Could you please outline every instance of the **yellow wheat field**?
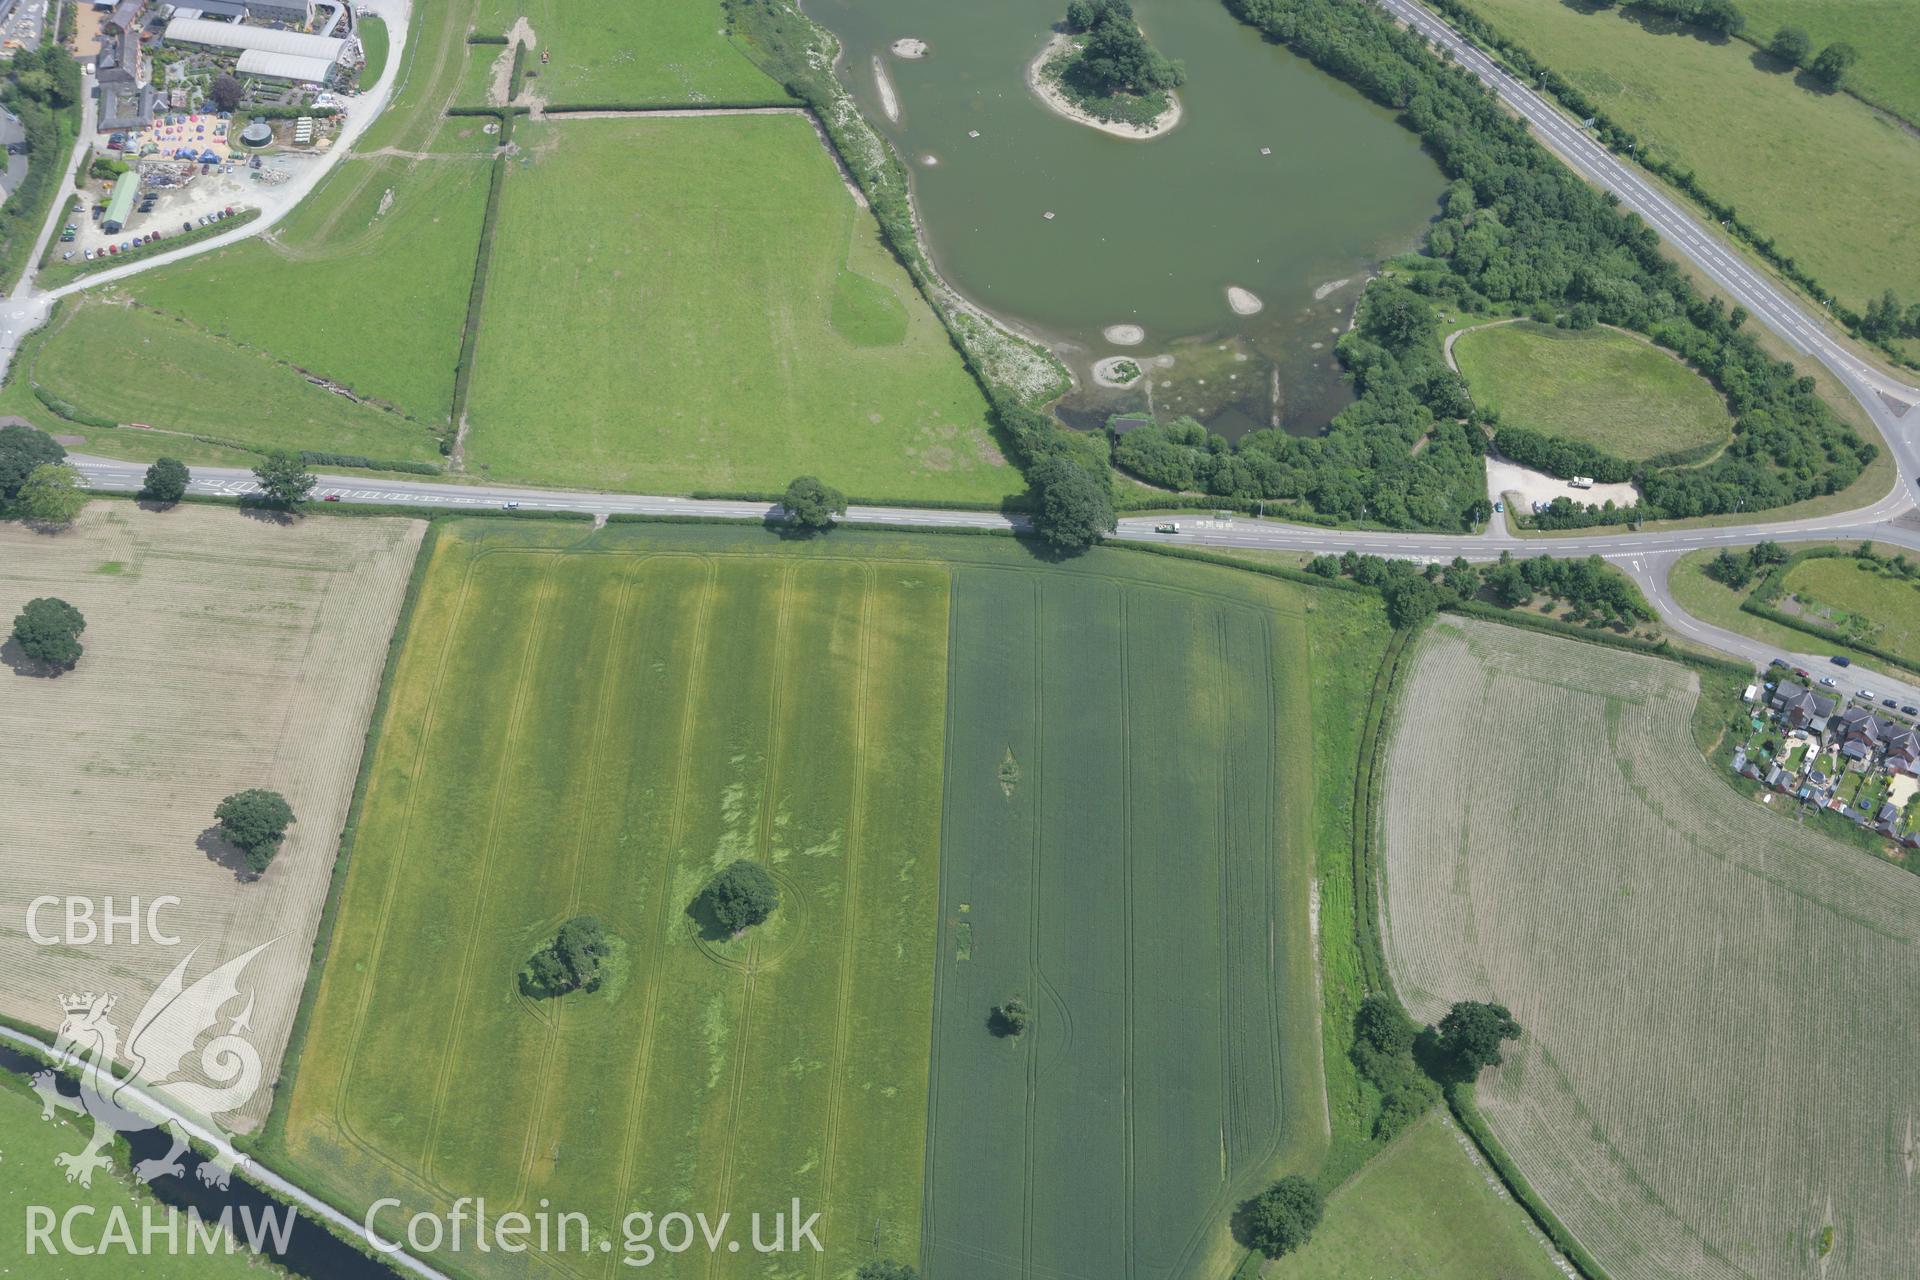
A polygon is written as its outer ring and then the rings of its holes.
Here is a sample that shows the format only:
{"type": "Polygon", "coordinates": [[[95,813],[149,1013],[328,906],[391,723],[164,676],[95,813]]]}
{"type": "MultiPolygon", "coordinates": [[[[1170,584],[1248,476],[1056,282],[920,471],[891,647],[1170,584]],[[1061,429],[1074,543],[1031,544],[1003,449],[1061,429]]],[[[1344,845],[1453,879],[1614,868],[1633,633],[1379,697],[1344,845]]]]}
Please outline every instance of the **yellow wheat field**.
{"type": "MultiPolygon", "coordinates": [[[[188,980],[264,941],[279,939],[247,968],[241,990],[256,992],[250,1034],[272,1083],[294,1017],[388,644],[424,525],[399,519],[312,518],[280,527],[226,509],[186,507],[155,514],[124,503],[94,503],[71,530],[53,536],[0,524],[0,632],[29,598],[53,594],[85,614],[84,657],[76,670],[50,680],[0,667],[0,1014],[49,1030],[61,1023],[60,995],[90,989],[119,997],[112,1019],[124,1038],[149,993],[188,951],[198,949],[188,980]],[[223,795],[254,785],[284,792],[298,819],[265,877],[246,883],[199,844],[223,795]],[[128,941],[124,925],[111,945],[39,945],[29,936],[28,905],[42,895],[90,900],[98,923],[109,896],[119,912],[169,893],[182,901],[157,921],[180,945],[128,941]]],[[[250,1128],[265,1118],[272,1090],[264,1088],[229,1122],[250,1128]]],[[[38,933],[68,937],[63,907],[38,912],[38,933]]]]}
{"type": "Polygon", "coordinates": [[[1681,1277],[1913,1277],[1920,1251],[1920,877],[1813,833],[1736,792],[1702,759],[1689,730],[1698,681],[1679,664],[1481,622],[1441,621],[1423,639],[1397,715],[1384,809],[1389,964],[1414,1014],[1431,1021],[1459,997],[1503,1000],[1529,1033],[1478,1089],[1489,1123],[1550,1206],[1617,1280],[1681,1277]]]}

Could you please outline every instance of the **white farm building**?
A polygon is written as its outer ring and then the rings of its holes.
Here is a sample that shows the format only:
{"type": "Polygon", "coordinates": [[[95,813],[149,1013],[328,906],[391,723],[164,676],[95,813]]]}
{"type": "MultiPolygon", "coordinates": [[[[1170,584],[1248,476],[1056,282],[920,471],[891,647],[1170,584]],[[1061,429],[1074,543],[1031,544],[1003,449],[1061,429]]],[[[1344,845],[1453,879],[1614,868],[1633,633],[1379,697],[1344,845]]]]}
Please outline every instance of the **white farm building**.
{"type": "Polygon", "coordinates": [[[168,43],[228,50],[241,54],[236,70],[240,75],[287,81],[325,83],[342,56],[346,40],[258,26],[176,17],[167,24],[164,39],[168,43]]]}

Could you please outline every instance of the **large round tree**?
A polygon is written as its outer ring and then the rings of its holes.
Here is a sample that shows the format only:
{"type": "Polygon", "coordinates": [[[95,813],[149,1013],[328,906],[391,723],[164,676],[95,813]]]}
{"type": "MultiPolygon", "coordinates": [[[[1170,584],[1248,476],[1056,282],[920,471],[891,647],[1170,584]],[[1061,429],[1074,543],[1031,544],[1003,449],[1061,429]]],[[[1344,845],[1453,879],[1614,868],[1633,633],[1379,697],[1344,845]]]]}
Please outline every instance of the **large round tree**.
{"type": "Polygon", "coordinates": [[[1317,1185],[1300,1175],[1290,1175],[1280,1179],[1254,1199],[1246,1208],[1245,1229],[1248,1243],[1269,1258],[1277,1258],[1304,1245],[1321,1219],[1325,1200],[1317,1185]]]}
{"type": "Polygon", "coordinates": [[[706,885],[702,895],[714,920],[727,934],[732,935],[764,922],[780,905],[778,886],[768,871],[758,863],[747,859],[739,859],[721,869],[706,885]]]}
{"type": "Polygon", "coordinates": [[[79,638],[85,626],[85,619],[77,608],[58,598],[44,597],[31,600],[13,621],[12,638],[26,657],[40,664],[67,671],[76,665],[83,651],[79,638]]]}
{"type": "Polygon", "coordinates": [[[232,794],[221,801],[215,813],[222,836],[244,852],[248,868],[257,875],[263,872],[278,853],[287,829],[296,819],[284,796],[274,791],[256,788],[232,794]]]}

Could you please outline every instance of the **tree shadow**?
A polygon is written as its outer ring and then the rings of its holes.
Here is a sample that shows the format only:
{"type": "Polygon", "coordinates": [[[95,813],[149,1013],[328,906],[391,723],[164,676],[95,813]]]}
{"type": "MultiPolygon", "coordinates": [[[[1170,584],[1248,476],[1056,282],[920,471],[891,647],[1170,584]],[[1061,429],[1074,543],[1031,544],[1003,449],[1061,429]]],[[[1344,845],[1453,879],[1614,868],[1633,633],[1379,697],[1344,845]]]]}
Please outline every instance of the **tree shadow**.
{"type": "Polygon", "coordinates": [[[233,872],[236,879],[244,883],[260,879],[260,874],[252,870],[248,863],[244,851],[223,836],[220,826],[216,824],[204,830],[196,839],[195,846],[203,852],[211,862],[233,872]]]}
{"type": "Polygon", "coordinates": [[[704,888],[686,907],[685,914],[694,923],[699,939],[711,943],[721,943],[731,940],[735,935],[720,922],[712,907],[708,892],[704,888]]]}
{"type": "Polygon", "coordinates": [[[1252,1217],[1257,1196],[1253,1196],[1240,1201],[1234,1208],[1229,1219],[1229,1228],[1233,1241],[1242,1248],[1252,1251],[1258,1252],[1258,1246],[1253,1242],[1252,1217]]]}
{"type": "Polygon", "coordinates": [[[832,531],[833,526],[822,528],[796,523],[782,514],[770,512],[764,518],[763,523],[765,527],[783,541],[804,542],[823,536],[832,531]]]}
{"type": "Polygon", "coordinates": [[[24,652],[16,639],[10,636],[0,645],[0,663],[11,669],[18,676],[40,679],[56,679],[71,668],[33,658],[24,652]]]}
{"type": "Polygon", "coordinates": [[[1443,1086],[1460,1083],[1462,1079],[1458,1063],[1445,1051],[1437,1028],[1428,1024],[1415,1037],[1410,1048],[1416,1065],[1431,1079],[1443,1086]]]}
{"type": "Polygon", "coordinates": [[[297,519],[297,513],[278,503],[251,497],[242,497],[238,504],[238,511],[244,516],[262,523],[282,527],[291,527],[297,519]]]}
{"type": "Polygon", "coordinates": [[[155,513],[159,513],[171,510],[179,505],[178,501],[169,501],[165,502],[147,497],[136,497],[135,504],[140,510],[155,513]]]}
{"type": "Polygon", "coordinates": [[[1688,36],[1702,43],[1718,46],[1730,45],[1734,39],[1727,33],[1696,25],[1668,15],[1629,6],[1619,8],[1620,15],[1624,20],[1634,23],[1650,34],[1688,36]]]}

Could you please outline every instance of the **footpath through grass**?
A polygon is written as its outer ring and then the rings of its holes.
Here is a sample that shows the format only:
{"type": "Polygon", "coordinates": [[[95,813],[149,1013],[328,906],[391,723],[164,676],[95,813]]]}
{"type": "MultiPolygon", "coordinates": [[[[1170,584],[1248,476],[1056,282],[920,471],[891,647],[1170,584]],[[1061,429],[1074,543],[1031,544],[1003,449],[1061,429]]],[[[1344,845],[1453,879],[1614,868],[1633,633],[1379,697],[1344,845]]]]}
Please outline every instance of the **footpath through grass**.
{"type": "Polygon", "coordinates": [[[849,494],[880,499],[998,500],[1024,487],[988,432],[986,403],[937,319],[882,244],[871,216],[855,205],[809,121],[796,115],[654,120],[572,120],[520,125],[514,137],[522,152],[507,174],[475,365],[466,448],[469,469],[497,480],[663,492],[780,490],[796,474],[813,472],[849,494]]]}
{"type": "Polygon", "coordinates": [[[1442,1108],[1419,1121],[1329,1198],[1325,1217],[1307,1246],[1267,1269],[1268,1280],[1377,1280],[1382,1277],[1419,1277],[1423,1280],[1562,1280],[1553,1251],[1442,1108]]]}
{"type": "Polygon", "coordinates": [[[1596,9],[1550,0],[1468,0],[1495,26],[1570,80],[1612,118],[1638,135],[1651,151],[1695,172],[1703,188],[1737,207],[1742,216],[1856,310],[1890,286],[1909,299],[1920,295],[1920,223],[1911,214],[1920,204],[1920,141],[1849,95],[1811,92],[1788,74],[1761,68],[1772,63],[1744,42],[1704,36],[1629,7],[1596,9]],[[1862,181],[1870,184],[1872,197],[1860,196],[1862,181]]]}
{"type": "Polygon", "coordinates": [[[1632,461],[1715,445],[1730,438],[1733,422],[1722,398],[1706,380],[1671,353],[1627,333],[1599,327],[1578,332],[1524,320],[1463,333],[1452,351],[1476,404],[1499,410],[1503,424],[1528,427],[1554,437],[1590,444],[1614,456],[1632,461]]]}

